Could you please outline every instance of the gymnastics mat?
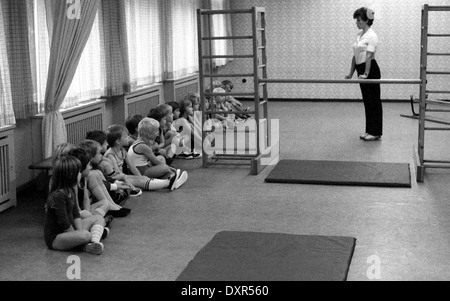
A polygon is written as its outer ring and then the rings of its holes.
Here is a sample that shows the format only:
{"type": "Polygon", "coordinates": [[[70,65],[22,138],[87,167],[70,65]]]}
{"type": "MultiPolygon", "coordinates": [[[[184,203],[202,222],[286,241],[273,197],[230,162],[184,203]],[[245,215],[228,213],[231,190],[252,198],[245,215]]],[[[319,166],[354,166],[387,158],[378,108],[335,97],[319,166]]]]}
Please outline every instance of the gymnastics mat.
{"type": "Polygon", "coordinates": [[[211,241],[198,252],[181,274],[177,277],[176,281],[346,281],[356,242],[356,238],[348,237],[320,236],[311,236],[287,234],[247,232],[238,232],[224,231],[216,234],[211,241]]]}
{"type": "Polygon", "coordinates": [[[331,185],[366,186],[391,187],[411,187],[411,177],[409,164],[405,163],[384,163],[362,162],[332,161],[317,161],[295,160],[281,160],[264,181],[270,183],[316,184],[331,185]]]}

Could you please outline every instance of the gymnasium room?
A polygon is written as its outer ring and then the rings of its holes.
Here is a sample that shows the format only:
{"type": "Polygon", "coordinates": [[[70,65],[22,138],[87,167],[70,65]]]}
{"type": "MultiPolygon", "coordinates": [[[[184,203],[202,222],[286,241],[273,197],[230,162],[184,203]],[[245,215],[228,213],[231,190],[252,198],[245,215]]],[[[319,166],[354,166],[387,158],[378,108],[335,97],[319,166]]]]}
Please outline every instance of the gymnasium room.
{"type": "Polygon", "coordinates": [[[148,281],[430,281],[450,279],[450,50],[450,1],[444,0],[145,0],[0,0],[0,281],[63,281],[67,280],[148,281]]]}

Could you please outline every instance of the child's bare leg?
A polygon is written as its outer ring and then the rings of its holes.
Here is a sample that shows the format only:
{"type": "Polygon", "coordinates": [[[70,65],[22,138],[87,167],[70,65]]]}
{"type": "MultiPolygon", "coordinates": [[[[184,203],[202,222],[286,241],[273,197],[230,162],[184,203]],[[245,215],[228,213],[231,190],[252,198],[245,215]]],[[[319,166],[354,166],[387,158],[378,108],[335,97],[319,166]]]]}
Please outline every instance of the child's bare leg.
{"type": "Polygon", "coordinates": [[[91,205],[91,211],[95,216],[95,214],[105,217],[106,213],[112,209],[108,201],[106,200],[101,200],[91,205]]]}
{"type": "Polygon", "coordinates": [[[91,241],[91,233],[86,230],[80,230],[76,231],[73,231],[59,234],[53,242],[52,247],[54,250],[65,251],[70,250],[76,247],[80,246],[85,245],[91,241]]]}
{"type": "Polygon", "coordinates": [[[171,177],[173,174],[173,173],[168,165],[164,164],[159,164],[161,165],[158,165],[147,168],[144,175],[149,178],[163,179],[167,179],[171,177]]]}
{"type": "Polygon", "coordinates": [[[90,173],[87,180],[89,192],[90,190],[94,198],[98,200],[102,200],[106,199],[109,203],[111,207],[111,210],[120,210],[121,208],[119,205],[115,204],[105,187],[103,181],[99,184],[95,175],[90,173]]]}

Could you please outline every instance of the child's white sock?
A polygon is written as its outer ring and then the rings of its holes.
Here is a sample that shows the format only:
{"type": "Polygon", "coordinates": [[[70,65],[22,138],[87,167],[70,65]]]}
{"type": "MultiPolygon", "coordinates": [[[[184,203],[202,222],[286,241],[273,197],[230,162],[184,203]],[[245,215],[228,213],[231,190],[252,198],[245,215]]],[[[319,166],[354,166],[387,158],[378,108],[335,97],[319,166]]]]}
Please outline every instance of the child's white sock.
{"type": "Polygon", "coordinates": [[[150,179],[145,185],[145,190],[148,191],[163,189],[168,187],[170,183],[170,181],[169,179],[165,180],[155,179],[150,179]]]}
{"type": "Polygon", "coordinates": [[[93,226],[90,231],[91,235],[91,242],[95,243],[99,243],[103,233],[104,229],[105,228],[101,225],[96,224],[96,225],[93,226]]]}

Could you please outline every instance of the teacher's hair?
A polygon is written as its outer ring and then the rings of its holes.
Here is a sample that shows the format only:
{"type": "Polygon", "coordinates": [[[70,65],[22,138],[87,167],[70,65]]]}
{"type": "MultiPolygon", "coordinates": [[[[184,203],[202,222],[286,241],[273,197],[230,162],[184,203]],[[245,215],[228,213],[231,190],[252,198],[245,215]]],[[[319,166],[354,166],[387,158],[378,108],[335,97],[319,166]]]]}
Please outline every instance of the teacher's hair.
{"type": "Polygon", "coordinates": [[[373,11],[372,14],[372,18],[369,18],[368,15],[368,9],[365,7],[361,7],[354,12],[353,17],[355,19],[359,18],[358,17],[365,22],[367,22],[369,26],[372,26],[374,20],[373,19],[373,11]]]}

